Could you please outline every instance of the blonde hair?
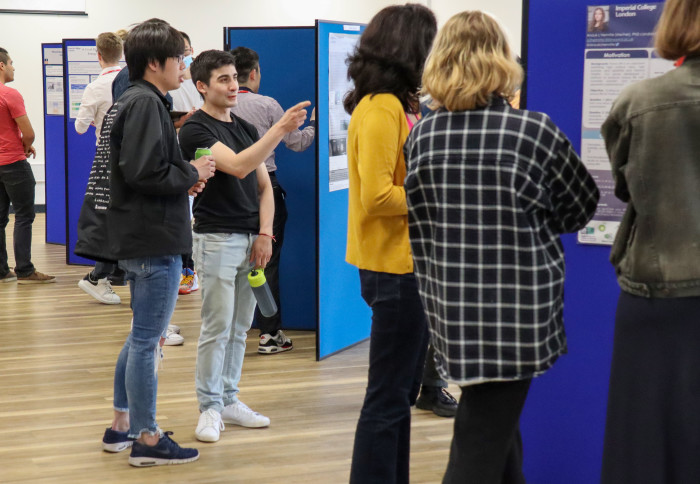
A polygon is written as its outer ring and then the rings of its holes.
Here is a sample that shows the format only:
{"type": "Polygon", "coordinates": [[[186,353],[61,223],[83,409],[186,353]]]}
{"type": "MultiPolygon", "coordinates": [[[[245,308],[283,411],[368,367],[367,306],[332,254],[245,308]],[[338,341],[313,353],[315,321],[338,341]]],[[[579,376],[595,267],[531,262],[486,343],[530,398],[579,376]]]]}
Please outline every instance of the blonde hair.
{"type": "Polygon", "coordinates": [[[494,95],[510,99],[519,88],[523,78],[523,70],[513,57],[504,32],[493,18],[480,11],[465,11],[451,17],[438,33],[432,50],[427,60],[423,76],[423,90],[432,97],[431,109],[443,106],[450,111],[461,111],[487,106],[494,95]]]}
{"type": "Polygon", "coordinates": [[[118,62],[121,59],[123,51],[123,44],[121,38],[114,33],[110,32],[100,33],[96,40],[96,44],[97,50],[103,58],[105,62],[112,63],[118,62]]]}
{"type": "Polygon", "coordinates": [[[659,55],[666,59],[675,60],[685,56],[700,56],[700,2],[696,0],[667,0],[657,27],[655,47],[659,55]]]}
{"type": "Polygon", "coordinates": [[[115,34],[121,38],[122,42],[125,42],[128,35],[129,31],[125,29],[120,29],[116,31],[115,34]]]}

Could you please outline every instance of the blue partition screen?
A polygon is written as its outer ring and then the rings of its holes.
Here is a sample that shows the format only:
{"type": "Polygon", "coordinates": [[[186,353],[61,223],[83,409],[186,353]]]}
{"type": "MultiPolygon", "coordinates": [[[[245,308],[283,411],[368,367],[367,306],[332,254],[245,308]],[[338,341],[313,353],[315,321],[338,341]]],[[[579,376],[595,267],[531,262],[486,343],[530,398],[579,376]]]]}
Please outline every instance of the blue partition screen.
{"type": "MultiPolygon", "coordinates": [[[[563,236],[566,255],[567,274],[564,315],[570,353],[561,358],[549,372],[534,381],[521,420],[525,457],[524,461],[525,475],[529,482],[580,484],[599,482],[616,302],[619,292],[613,269],[608,261],[609,247],[576,244],[576,235],[563,236]]],[[[598,5],[588,0],[530,0],[524,3],[524,18],[529,20],[523,30],[528,33],[523,43],[523,57],[527,67],[526,103],[528,109],[546,112],[566,134],[579,152],[581,132],[584,54],[588,5],[598,5]]]]}
{"type": "Polygon", "coordinates": [[[75,120],[73,116],[77,109],[85,87],[101,70],[100,66],[89,65],[97,62],[95,39],[63,39],[65,117],[64,118],[65,141],[66,237],[66,264],[77,264],[92,265],[94,261],[75,255],[73,251],[77,240],[77,224],[84,196],[96,149],[95,128],[91,126],[85,134],[79,135],[75,129],[75,120]],[[89,54],[94,50],[94,58],[89,54]]]}
{"type": "Polygon", "coordinates": [[[347,231],[348,195],[347,189],[329,191],[330,178],[329,155],[330,134],[329,129],[329,38],[331,34],[359,35],[365,27],[354,24],[317,21],[317,67],[319,128],[318,129],[318,279],[319,317],[317,350],[319,359],[332,354],[369,337],[371,324],[371,312],[360,296],[359,274],[357,268],[346,263],[345,258],[347,231]]]}
{"type": "Polygon", "coordinates": [[[45,165],[46,243],[66,244],[66,231],[65,160],[64,129],[63,68],[63,52],[61,43],[42,43],[44,102],[44,147],[45,165]]]}
{"type": "MultiPolygon", "coordinates": [[[[312,330],[316,328],[316,266],[315,239],[316,225],[315,202],[315,148],[313,144],[303,152],[292,152],[281,143],[276,152],[277,178],[287,194],[286,199],[288,215],[280,264],[280,293],[284,328],[312,330]]],[[[276,99],[285,110],[301,101],[308,100],[314,103],[315,97],[314,58],[315,40],[313,27],[267,27],[263,28],[225,28],[226,49],[244,46],[254,50],[260,55],[261,85],[259,93],[276,99]]]]}

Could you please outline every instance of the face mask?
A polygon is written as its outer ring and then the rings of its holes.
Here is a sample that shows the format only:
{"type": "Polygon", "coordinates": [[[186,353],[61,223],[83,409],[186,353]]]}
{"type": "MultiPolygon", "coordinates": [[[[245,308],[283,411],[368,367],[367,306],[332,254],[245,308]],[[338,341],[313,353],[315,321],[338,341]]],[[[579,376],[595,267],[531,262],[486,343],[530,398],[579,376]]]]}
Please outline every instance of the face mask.
{"type": "Polygon", "coordinates": [[[193,59],[191,55],[190,55],[183,57],[183,61],[184,63],[186,68],[189,68],[193,61],[193,59]]]}

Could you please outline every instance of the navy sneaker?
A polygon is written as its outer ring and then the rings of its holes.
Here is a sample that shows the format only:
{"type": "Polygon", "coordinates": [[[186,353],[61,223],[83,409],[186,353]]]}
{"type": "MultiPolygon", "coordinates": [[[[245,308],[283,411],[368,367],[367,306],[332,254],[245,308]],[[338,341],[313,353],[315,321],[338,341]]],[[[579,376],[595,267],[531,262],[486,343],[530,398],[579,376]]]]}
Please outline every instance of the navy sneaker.
{"type": "Polygon", "coordinates": [[[103,451],[114,453],[120,452],[132,446],[135,440],[134,438],[128,438],[128,432],[121,432],[107,428],[103,437],[102,444],[103,451]]]}
{"type": "Polygon", "coordinates": [[[182,448],[168,436],[174,433],[170,431],[163,433],[158,443],[154,446],[149,446],[138,442],[134,442],[129,459],[129,464],[133,466],[140,467],[189,463],[199,458],[199,453],[197,449],[189,448],[182,448]]]}

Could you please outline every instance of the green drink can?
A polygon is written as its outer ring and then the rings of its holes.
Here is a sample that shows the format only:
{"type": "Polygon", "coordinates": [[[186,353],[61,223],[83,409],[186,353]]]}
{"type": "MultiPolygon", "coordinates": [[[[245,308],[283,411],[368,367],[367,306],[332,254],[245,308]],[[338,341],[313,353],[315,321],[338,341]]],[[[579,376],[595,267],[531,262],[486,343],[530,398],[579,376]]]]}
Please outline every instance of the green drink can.
{"type": "Polygon", "coordinates": [[[212,151],[210,149],[206,148],[197,148],[195,152],[195,160],[200,158],[203,156],[210,156],[212,155],[212,151]]]}

